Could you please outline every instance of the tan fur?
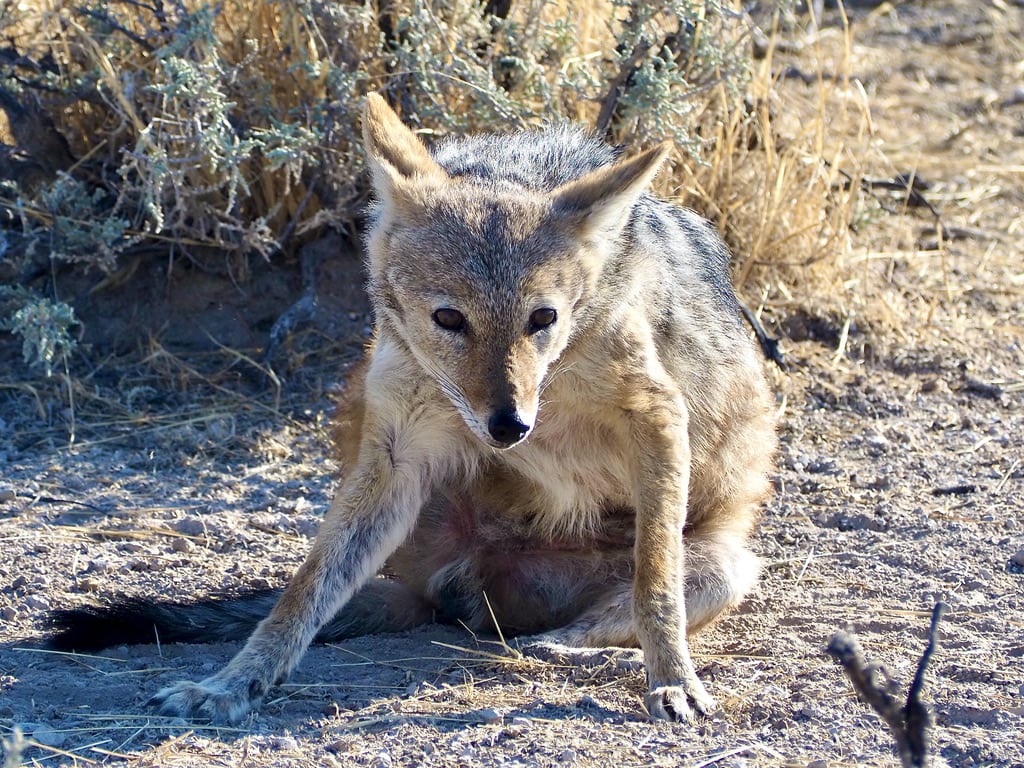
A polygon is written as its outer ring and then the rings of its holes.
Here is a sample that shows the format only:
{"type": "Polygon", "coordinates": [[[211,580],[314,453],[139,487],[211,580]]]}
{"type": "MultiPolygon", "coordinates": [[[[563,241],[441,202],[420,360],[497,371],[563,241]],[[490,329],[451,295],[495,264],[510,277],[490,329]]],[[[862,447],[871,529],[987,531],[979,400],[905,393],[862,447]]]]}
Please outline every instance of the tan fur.
{"type": "Polygon", "coordinates": [[[727,310],[679,290],[670,296],[671,326],[648,306],[656,292],[669,290],[655,245],[624,245],[621,237],[643,192],[667,154],[665,146],[601,168],[547,191],[450,177],[379,96],[370,96],[363,121],[366,144],[380,205],[368,239],[370,287],[377,318],[377,335],[364,364],[351,376],[338,420],[337,447],[344,466],[340,487],[310,554],[272,612],[226,669],[200,683],[181,683],[157,694],[165,712],[236,721],[297,663],[310,639],[383,566],[437,613],[488,630],[491,621],[484,594],[504,630],[530,634],[520,641],[526,650],[640,644],[648,676],[647,708],[655,718],[683,719],[714,708],[689,655],[687,636],[738,603],[757,580],[757,561],[746,545],[766,494],[775,438],[772,405],[754,349],[727,310]],[[488,260],[458,251],[465,239],[487,244],[497,220],[508,261],[488,260]],[[468,321],[461,331],[440,329],[431,316],[438,308],[456,308],[468,321]],[[494,438],[498,411],[527,433],[521,438],[494,438]],[[556,310],[557,321],[539,331],[531,323],[538,308],[556,310]],[[445,228],[453,218],[463,234],[454,238],[445,228]]]}

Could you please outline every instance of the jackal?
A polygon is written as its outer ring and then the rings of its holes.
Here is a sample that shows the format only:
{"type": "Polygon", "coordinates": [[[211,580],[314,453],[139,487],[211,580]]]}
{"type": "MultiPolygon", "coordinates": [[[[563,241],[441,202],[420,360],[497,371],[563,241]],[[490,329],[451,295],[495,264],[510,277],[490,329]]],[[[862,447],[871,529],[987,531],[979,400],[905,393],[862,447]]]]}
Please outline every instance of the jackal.
{"type": "MultiPolygon", "coordinates": [[[[375,339],[351,379],[337,419],[340,486],[306,560],[242,649],[221,671],[200,682],[179,682],[153,698],[165,714],[237,722],[298,663],[310,641],[409,627],[436,618],[517,634],[525,652],[573,654],[577,649],[640,645],[647,677],[646,708],[656,718],[683,720],[715,708],[691,661],[686,637],[740,602],[757,581],[758,561],[747,546],[769,486],[775,441],[774,410],[758,355],[741,322],[728,276],[728,252],[706,220],[645,192],[669,150],[663,145],[626,159],[579,128],[560,126],[512,134],[447,139],[430,152],[379,96],[369,96],[362,121],[375,198],[366,239],[368,286],[376,317],[375,339]]],[[[163,641],[241,638],[257,621],[260,600],[188,606],[132,604],[100,611],[101,623],[75,612],[58,618],[66,631],[53,642],[63,647],[147,640],[155,624],[163,641]]]]}

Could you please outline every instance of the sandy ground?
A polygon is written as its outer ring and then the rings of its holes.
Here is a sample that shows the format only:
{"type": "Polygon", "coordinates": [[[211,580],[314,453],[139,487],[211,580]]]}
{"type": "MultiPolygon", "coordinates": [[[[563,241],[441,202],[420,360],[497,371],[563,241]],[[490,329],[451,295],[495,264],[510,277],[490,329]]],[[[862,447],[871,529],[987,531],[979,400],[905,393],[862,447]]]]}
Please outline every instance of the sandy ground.
{"type": "Polygon", "coordinates": [[[648,722],[639,706],[643,675],[493,659],[503,649],[457,629],[429,628],[394,636],[364,638],[310,651],[294,677],[240,729],[210,729],[155,717],[145,699],[170,680],[205,677],[230,657],[238,645],[116,648],[95,656],[56,656],[30,648],[45,610],[116,593],[186,596],[282,582],[301,558],[330,492],[319,441],[292,424],[260,439],[294,446],[286,455],[231,463],[196,456],[202,445],[155,453],[144,435],[136,448],[101,444],[42,456],[22,451],[8,458],[0,520],[3,640],[0,650],[0,723],[7,732],[16,723],[38,743],[24,754],[52,765],[94,760],[137,765],[700,765],[711,759],[722,765],[894,764],[891,739],[822,650],[836,629],[854,628],[866,651],[906,687],[924,645],[929,611],[940,596],[951,604],[925,691],[937,710],[936,749],[951,765],[1024,765],[1024,623],[1024,522],[1024,416],[1020,393],[999,395],[978,385],[1019,375],[1024,355],[1018,346],[967,380],[952,359],[947,370],[905,364],[899,372],[851,364],[846,371],[804,370],[811,384],[786,410],[777,494],[768,511],[757,545],[767,564],[764,581],[743,608],[694,641],[700,671],[723,708],[716,718],[691,726],[648,722]]]}
{"type": "MultiPolygon", "coordinates": [[[[854,629],[869,657],[884,663],[904,691],[924,647],[931,609],[938,598],[950,604],[924,690],[936,713],[935,756],[953,766],[1024,766],[1024,288],[1020,175],[1024,110],[1014,96],[1024,74],[1020,50],[986,34],[955,42],[964,25],[927,26],[894,15],[872,17],[871,42],[855,53],[897,163],[926,166],[948,222],[967,233],[945,253],[942,269],[913,259],[895,264],[894,279],[927,292],[938,279],[943,297],[907,319],[906,333],[884,347],[850,344],[849,354],[834,356],[835,339],[789,341],[790,371],[772,373],[783,413],[777,489],[755,544],[767,566],[754,597],[693,642],[699,672],[722,707],[716,716],[688,726],[649,722],[641,709],[642,673],[600,669],[581,670],[509,658],[500,645],[455,628],[431,627],[311,649],[293,678],[239,728],[213,728],[156,717],[145,700],[169,681],[210,675],[239,645],[117,647],[96,655],[58,655],[38,650],[47,611],[126,594],[182,597],[282,584],[301,560],[333,489],[324,435],[329,401],[320,384],[276,407],[272,395],[202,400],[179,388],[170,394],[114,376],[91,378],[97,398],[127,402],[119,416],[79,423],[79,442],[69,447],[61,413],[42,425],[29,389],[11,386],[0,404],[0,723],[8,765],[257,766],[385,766],[896,765],[892,738],[823,650],[835,630],[854,629]],[[915,144],[905,138],[913,99],[898,97],[937,68],[963,76],[936,80],[928,102],[961,118],[915,144]],[[972,139],[929,161],[926,147],[952,133],[972,139]],[[885,42],[896,39],[901,65],[881,70],[885,42]],[[967,79],[985,61],[983,84],[967,79]],[[15,725],[28,741],[13,748],[15,725]]],[[[1019,6],[979,3],[973,22],[1022,32],[1019,6]]],[[[343,367],[335,362],[323,377],[340,381],[343,367]]]]}

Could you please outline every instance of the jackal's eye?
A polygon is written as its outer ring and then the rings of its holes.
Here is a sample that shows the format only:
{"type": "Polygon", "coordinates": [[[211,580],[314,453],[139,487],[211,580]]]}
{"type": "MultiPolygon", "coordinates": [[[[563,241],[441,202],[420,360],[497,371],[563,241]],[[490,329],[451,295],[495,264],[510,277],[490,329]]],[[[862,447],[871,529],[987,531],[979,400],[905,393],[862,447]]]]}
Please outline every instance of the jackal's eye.
{"type": "Polygon", "coordinates": [[[435,323],[440,327],[445,330],[453,332],[460,332],[464,330],[466,326],[466,321],[464,315],[460,312],[451,308],[440,308],[435,311],[432,316],[435,323]]]}
{"type": "Polygon", "coordinates": [[[534,333],[546,329],[555,323],[557,319],[557,311],[551,308],[541,308],[534,311],[530,316],[530,333],[534,333]]]}

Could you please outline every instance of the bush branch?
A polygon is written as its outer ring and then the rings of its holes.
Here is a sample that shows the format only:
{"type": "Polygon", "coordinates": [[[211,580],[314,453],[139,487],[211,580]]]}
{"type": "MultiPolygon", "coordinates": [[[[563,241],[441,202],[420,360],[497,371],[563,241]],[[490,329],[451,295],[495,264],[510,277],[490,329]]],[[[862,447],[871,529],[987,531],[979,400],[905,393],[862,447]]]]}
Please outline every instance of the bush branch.
{"type": "Polygon", "coordinates": [[[932,713],[928,705],[920,699],[926,668],[936,648],[938,623],[948,608],[947,603],[937,602],[933,610],[927,645],[920,659],[914,679],[910,687],[905,704],[901,707],[896,697],[899,690],[882,666],[867,661],[855,636],[848,632],[835,633],[826,651],[841,664],[860,697],[873,708],[886,723],[893,734],[901,761],[906,768],[925,768],[929,765],[930,731],[933,721],[932,713]]]}

